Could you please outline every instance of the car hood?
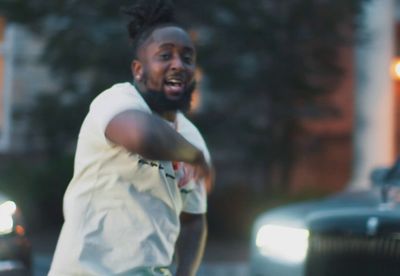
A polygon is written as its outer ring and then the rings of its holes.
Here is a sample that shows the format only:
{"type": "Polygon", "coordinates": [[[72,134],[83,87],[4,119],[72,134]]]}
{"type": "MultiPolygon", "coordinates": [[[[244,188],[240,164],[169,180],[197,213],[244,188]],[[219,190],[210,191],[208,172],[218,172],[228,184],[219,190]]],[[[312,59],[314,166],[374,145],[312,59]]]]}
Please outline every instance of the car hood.
{"type": "Polygon", "coordinates": [[[256,227],[267,223],[276,224],[294,227],[306,227],[311,223],[321,218],[331,217],[350,216],[378,215],[382,214],[399,216],[398,213],[397,205],[382,205],[380,198],[380,189],[376,188],[368,190],[362,190],[344,191],[321,200],[309,201],[301,203],[292,204],[270,210],[260,215],[256,221],[256,227]]]}

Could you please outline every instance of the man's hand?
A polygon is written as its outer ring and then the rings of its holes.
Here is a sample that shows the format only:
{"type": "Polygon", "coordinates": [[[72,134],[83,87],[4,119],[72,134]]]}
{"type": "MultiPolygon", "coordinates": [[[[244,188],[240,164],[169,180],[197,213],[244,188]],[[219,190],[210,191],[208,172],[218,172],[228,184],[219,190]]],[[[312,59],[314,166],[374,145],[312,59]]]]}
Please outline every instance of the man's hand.
{"type": "Polygon", "coordinates": [[[115,116],[106,127],[105,134],[108,139],[114,143],[122,146],[129,151],[139,154],[147,159],[156,160],[167,160],[187,163],[192,166],[194,179],[198,181],[204,179],[207,192],[211,191],[214,180],[214,172],[211,166],[207,162],[201,150],[190,143],[172,128],[162,119],[157,116],[136,110],[127,110],[115,116]]]}
{"type": "Polygon", "coordinates": [[[215,176],[213,168],[206,161],[202,152],[199,152],[198,156],[190,165],[192,168],[193,174],[193,178],[198,182],[202,180],[204,180],[205,185],[207,193],[211,192],[212,188],[213,188],[214,178],[215,176]]]}

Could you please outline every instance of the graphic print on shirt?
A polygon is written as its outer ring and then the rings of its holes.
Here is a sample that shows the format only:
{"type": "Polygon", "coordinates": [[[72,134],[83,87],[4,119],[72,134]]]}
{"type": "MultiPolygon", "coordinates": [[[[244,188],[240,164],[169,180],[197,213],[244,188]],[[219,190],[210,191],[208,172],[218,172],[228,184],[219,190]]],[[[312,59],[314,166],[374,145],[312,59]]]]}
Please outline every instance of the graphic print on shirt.
{"type": "Polygon", "coordinates": [[[147,160],[143,158],[139,158],[138,163],[140,165],[145,165],[153,167],[158,169],[163,172],[166,177],[176,181],[181,193],[187,194],[193,191],[195,185],[190,185],[192,182],[194,173],[192,167],[182,162],[173,162],[172,164],[175,172],[175,176],[169,173],[164,169],[163,165],[158,163],[158,162],[147,160]]]}
{"type": "Polygon", "coordinates": [[[156,167],[160,170],[164,171],[165,176],[170,179],[175,180],[175,176],[166,172],[164,169],[163,165],[153,161],[149,161],[139,157],[138,164],[144,165],[148,165],[152,167],[156,167]]]}
{"type": "Polygon", "coordinates": [[[194,174],[193,167],[183,162],[173,162],[173,168],[177,177],[177,180],[178,186],[181,192],[186,194],[192,192],[194,188],[194,184],[192,180],[194,179],[194,174]]]}

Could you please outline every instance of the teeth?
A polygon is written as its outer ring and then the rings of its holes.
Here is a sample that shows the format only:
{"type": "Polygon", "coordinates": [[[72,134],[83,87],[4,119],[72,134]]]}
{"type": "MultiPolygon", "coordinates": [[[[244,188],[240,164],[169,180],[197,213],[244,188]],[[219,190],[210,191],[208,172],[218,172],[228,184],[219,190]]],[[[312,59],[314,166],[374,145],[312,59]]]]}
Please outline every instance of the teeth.
{"type": "Polygon", "coordinates": [[[167,84],[172,85],[178,85],[178,86],[182,85],[182,82],[178,80],[170,80],[166,82],[167,84]]]}

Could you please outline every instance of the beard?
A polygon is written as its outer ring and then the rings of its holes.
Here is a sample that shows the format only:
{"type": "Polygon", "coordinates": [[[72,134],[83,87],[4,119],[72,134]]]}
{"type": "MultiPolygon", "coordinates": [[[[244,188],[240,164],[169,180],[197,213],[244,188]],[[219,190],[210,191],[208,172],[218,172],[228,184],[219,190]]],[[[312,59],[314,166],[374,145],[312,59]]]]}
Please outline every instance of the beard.
{"type": "Polygon", "coordinates": [[[145,92],[139,92],[152,111],[161,114],[165,112],[176,111],[180,111],[184,113],[188,112],[190,110],[192,95],[195,88],[196,84],[194,81],[186,87],[184,91],[179,99],[173,100],[169,99],[163,91],[152,90],[148,90],[145,92]]]}

